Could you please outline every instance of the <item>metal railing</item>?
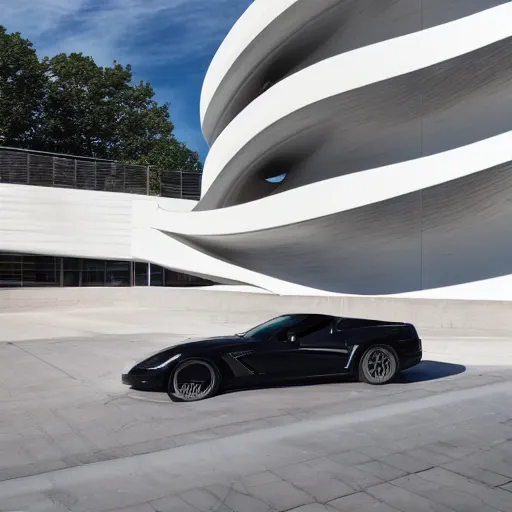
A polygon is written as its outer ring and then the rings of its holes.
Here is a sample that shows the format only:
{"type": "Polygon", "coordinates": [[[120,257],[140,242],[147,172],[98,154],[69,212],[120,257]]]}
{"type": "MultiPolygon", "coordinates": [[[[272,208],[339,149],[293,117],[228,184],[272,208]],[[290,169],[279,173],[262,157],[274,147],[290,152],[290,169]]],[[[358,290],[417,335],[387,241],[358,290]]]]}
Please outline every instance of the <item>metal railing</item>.
{"type": "Polygon", "coordinates": [[[168,170],[161,173],[160,180],[160,186],[161,196],[166,197],[199,200],[201,192],[202,173],[181,171],[168,170]]]}
{"type": "Polygon", "coordinates": [[[150,166],[120,163],[115,161],[57,154],[0,146],[0,183],[19,184],[38,186],[115,192],[146,195],[157,194],[166,197],[199,200],[201,191],[201,174],[196,172],[169,170],[159,171],[159,193],[149,189],[152,170],[150,166]]]}

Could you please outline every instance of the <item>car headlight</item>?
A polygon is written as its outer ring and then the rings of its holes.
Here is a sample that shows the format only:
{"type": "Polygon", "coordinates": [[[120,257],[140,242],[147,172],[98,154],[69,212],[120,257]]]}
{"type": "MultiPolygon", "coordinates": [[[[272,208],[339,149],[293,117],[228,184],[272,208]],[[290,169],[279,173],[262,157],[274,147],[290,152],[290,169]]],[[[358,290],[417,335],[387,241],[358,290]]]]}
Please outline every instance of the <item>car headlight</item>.
{"type": "Polygon", "coordinates": [[[166,354],[159,353],[137,364],[137,368],[151,370],[155,370],[164,368],[174,361],[181,357],[181,354],[177,354],[170,356],[166,354]]]}

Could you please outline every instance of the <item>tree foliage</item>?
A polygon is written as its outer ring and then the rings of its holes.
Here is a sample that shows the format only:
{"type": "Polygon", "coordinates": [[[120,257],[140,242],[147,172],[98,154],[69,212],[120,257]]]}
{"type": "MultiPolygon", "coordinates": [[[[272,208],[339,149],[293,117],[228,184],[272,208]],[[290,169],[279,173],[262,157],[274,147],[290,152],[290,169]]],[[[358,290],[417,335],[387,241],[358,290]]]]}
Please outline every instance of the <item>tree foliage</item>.
{"type": "Polygon", "coordinates": [[[34,132],[38,116],[41,110],[42,102],[47,81],[43,66],[39,61],[31,43],[27,40],[23,39],[19,33],[8,34],[4,27],[0,26],[0,135],[4,144],[15,146],[29,144],[34,132]]]}
{"type": "Polygon", "coordinates": [[[99,67],[93,59],[80,53],[62,54],[39,60],[30,42],[22,38],[19,33],[9,34],[0,25],[0,132],[6,145],[59,153],[110,159],[126,162],[150,165],[157,175],[164,169],[202,172],[202,166],[197,154],[175,138],[167,104],[160,105],[154,100],[155,92],[148,82],[132,83],[132,68],[115,63],[110,67],[99,67]]]}

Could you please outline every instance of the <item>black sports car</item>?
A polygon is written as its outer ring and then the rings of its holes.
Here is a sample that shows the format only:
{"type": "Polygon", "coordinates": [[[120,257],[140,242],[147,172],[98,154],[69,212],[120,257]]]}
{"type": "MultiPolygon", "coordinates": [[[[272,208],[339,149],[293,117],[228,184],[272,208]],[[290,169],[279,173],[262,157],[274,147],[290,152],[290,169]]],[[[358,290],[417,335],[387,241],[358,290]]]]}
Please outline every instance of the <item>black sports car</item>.
{"type": "Polygon", "coordinates": [[[128,368],[122,376],[122,382],[138,389],[166,390],[173,401],[195,401],[211,397],[223,389],[302,380],[307,378],[348,375],[370,384],[380,385],[390,382],[400,371],[418,364],[422,357],[422,343],[413,324],[338,317],[316,314],[290,314],[274,318],[243,333],[229,336],[186,341],[163,350],[128,368]]]}

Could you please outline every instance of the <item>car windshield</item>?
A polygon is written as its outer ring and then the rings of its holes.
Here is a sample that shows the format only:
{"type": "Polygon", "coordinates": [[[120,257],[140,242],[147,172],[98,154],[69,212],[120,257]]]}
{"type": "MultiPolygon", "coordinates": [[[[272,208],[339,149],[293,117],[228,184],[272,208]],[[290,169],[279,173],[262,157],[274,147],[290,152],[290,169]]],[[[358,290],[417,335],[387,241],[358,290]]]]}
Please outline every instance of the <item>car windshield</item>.
{"type": "Polygon", "coordinates": [[[271,338],[274,334],[283,329],[289,328],[295,325],[304,319],[308,315],[284,315],[268,321],[251,329],[244,334],[244,337],[262,340],[271,338]]]}

